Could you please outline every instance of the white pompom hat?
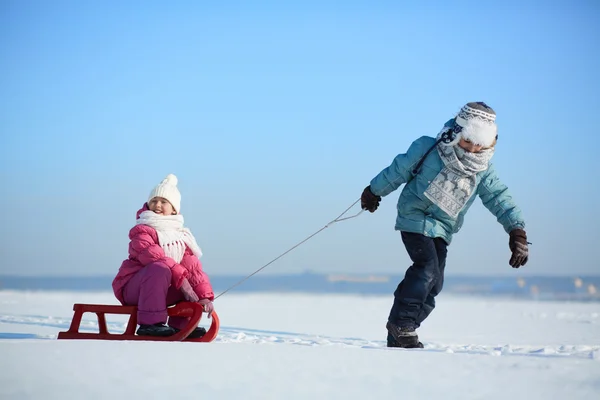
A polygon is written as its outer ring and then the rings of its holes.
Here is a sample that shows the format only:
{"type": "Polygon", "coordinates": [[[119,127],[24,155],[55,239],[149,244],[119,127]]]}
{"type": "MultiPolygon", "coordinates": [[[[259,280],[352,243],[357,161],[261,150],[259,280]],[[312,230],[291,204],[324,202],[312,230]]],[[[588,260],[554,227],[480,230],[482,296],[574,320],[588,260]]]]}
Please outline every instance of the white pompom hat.
{"type": "Polygon", "coordinates": [[[488,147],[492,146],[497,139],[496,112],[484,102],[472,102],[463,106],[455,118],[455,133],[457,133],[457,139],[464,138],[476,144],[488,147]]]}
{"type": "Polygon", "coordinates": [[[178,179],[174,174],[169,174],[151,191],[148,198],[148,202],[156,197],[161,197],[166,199],[170,202],[174,209],[178,214],[180,213],[181,195],[177,187],[178,179]]]}

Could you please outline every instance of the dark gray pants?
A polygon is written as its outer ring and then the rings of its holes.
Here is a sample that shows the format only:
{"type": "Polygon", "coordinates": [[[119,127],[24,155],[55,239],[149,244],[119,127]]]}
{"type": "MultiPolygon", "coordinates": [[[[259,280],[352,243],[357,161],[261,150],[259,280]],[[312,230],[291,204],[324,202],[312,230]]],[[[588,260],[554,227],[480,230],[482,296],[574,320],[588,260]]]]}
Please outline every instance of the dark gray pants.
{"type": "Polygon", "coordinates": [[[447,251],[447,244],[442,238],[430,238],[418,233],[401,232],[402,240],[413,263],[407,270],[404,278],[400,283],[394,293],[394,302],[389,317],[389,322],[401,327],[418,328],[435,307],[435,298],[442,290],[444,278],[444,273],[447,251]]]}

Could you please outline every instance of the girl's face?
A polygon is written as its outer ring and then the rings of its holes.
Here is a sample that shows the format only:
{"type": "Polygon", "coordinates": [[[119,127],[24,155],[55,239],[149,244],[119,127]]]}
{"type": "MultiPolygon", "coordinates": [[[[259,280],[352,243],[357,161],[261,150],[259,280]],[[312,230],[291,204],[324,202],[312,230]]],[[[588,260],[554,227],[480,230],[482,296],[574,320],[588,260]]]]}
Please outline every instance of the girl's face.
{"type": "Polygon", "coordinates": [[[461,138],[458,144],[461,148],[469,152],[473,153],[477,153],[484,149],[484,146],[478,145],[470,141],[471,140],[461,138]]]}
{"type": "Polygon", "coordinates": [[[148,203],[149,209],[157,214],[168,216],[169,215],[177,215],[173,207],[170,202],[166,199],[161,197],[153,197],[148,203]]]}

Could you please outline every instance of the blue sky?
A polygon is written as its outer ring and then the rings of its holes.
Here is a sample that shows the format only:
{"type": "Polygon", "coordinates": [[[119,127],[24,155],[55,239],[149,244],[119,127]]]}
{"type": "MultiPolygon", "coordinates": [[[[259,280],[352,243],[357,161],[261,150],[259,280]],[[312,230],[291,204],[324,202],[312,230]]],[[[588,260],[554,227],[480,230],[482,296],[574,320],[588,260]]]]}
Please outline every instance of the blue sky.
{"type": "MultiPolygon", "coordinates": [[[[498,113],[499,141],[493,163],[525,215],[531,246],[530,262],[519,272],[509,268],[508,236],[478,199],[449,249],[448,274],[586,274],[600,272],[600,260],[593,250],[600,221],[597,152],[600,79],[600,5],[594,1],[449,2],[345,1],[256,2],[62,1],[5,1],[0,2],[0,172],[4,219],[0,228],[1,274],[42,275],[73,275],[114,274],[127,254],[128,232],[149,191],[169,172],[179,176],[183,214],[205,254],[202,260],[209,274],[246,274],[255,270],[328,223],[356,200],[370,180],[421,135],[435,135],[466,101],[487,101],[498,113]]],[[[270,273],[323,272],[402,273],[410,263],[398,233],[394,229],[398,191],[385,198],[378,212],[333,225],[264,271],[270,273]]]]}

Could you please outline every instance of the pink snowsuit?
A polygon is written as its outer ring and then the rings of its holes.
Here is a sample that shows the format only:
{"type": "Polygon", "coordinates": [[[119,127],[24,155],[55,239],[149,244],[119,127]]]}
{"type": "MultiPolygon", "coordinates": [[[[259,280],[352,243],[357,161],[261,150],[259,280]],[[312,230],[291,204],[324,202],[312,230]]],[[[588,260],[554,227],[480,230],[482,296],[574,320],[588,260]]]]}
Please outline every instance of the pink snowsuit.
{"type": "MultiPolygon", "coordinates": [[[[180,263],[176,263],[174,259],[167,257],[159,243],[156,229],[146,225],[136,225],[130,231],[129,258],[124,260],[117,274],[112,283],[113,290],[116,297],[123,305],[138,305],[138,324],[146,324],[165,323],[168,317],[167,307],[185,299],[180,290],[183,279],[187,278],[190,284],[199,298],[213,300],[214,296],[213,290],[207,275],[203,271],[200,261],[187,246],[182,259],[180,263]]],[[[169,318],[169,325],[180,330],[187,325],[187,318],[169,318]]],[[[145,203],[142,209],[138,210],[136,218],[144,211],[149,210],[145,203]]]]}

